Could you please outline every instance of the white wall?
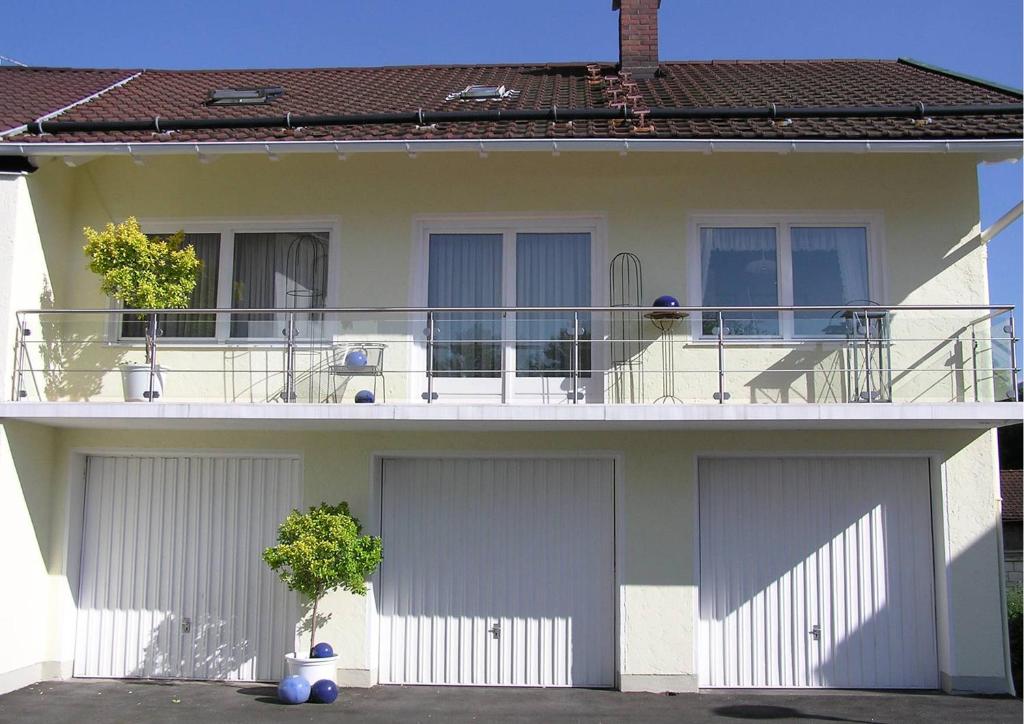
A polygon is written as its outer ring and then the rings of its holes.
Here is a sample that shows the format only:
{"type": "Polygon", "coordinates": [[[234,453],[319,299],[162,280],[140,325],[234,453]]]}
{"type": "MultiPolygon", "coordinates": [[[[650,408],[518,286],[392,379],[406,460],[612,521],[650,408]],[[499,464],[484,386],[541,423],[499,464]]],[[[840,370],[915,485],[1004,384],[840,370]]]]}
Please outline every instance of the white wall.
{"type": "MultiPolygon", "coordinates": [[[[944,465],[944,491],[939,494],[947,510],[945,538],[938,543],[949,558],[939,564],[946,578],[937,588],[938,597],[948,596],[947,614],[940,606],[938,638],[944,652],[941,669],[949,688],[994,691],[1004,685],[996,539],[996,500],[986,470],[991,464],[991,434],[955,432],[823,432],[642,434],[638,433],[471,434],[397,433],[388,435],[318,432],[163,432],[143,435],[131,432],[69,430],[58,433],[51,520],[75,519],[66,502],[75,498],[66,481],[73,452],[133,447],[177,449],[299,450],[305,458],[305,503],[346,500],[365,522],[377,517],[372,496],[372,454],[389,451],[564,451],[607,450],[623,452],[624,511],[621,518],[622,582],[621,672],[623,688],[688,690],[696,685],[694,646],[696,616],[695,541],[695,454],[711,452],[829,452],[854,451],[935,453],[944,465]]],[[[343,680],[353,686],[373,683],[372,601],[335,593],[325,603],[333,618],[322,631],[339,653],[343,680]]],[[[67,661],[71,651],[74,592],[66,587],[56,595],[51,625],[57,629],[49,655],[67,661]]],[[[71,536],[68,560],[75,560],[76,539],[71,536]]]]}

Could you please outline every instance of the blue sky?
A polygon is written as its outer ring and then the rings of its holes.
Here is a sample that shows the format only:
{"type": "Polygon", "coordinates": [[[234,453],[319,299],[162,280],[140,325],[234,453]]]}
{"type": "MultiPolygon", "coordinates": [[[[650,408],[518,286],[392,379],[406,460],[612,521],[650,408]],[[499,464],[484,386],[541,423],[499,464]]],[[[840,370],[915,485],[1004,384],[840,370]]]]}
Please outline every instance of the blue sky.
{"type": "MultiPolygon", "coordinates": [[[[31,12],[6,13],[0,28],[0,53],[34,65],[153,67],[254,67],[431,64],[536,61],[614,60],[617,55],[617,26],[610,0],[444,0],[319,0],[147,3],[106,0],[51,2],[35,0],[31,12]]],[[[747,0],[664,0],[660,22],[663,59],[856,57],[869,58],[911,57],[1018,88],[1022,87],[1022,4],[1020,0],[863,0],[853,3],[794,0],[760,3],[747,0]]],[[[992,302],[1022,303],[1022,222],[1018,221],[990,245],[992,302]]],[[[1021,199],[1022,163],[981,167],[982,225],[990,223],[1021,199]]]]}

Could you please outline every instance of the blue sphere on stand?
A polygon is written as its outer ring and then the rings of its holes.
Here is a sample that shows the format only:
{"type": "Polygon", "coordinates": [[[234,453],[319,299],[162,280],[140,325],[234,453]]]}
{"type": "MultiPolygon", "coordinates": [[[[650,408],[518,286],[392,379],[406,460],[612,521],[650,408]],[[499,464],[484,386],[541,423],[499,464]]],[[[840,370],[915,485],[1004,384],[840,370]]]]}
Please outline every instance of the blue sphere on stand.
{"type": "Polygon", "coordinates": [[[680,305],[679,300],[670,295],[663,295],[655,299],[652,306],[659,307],[679,307],[680,305]]]}
{"type": "Polygon", "coordinates": [[[368,360],[366,351],[362,349],[357,349],[348,352],[345,357],[344,362],[346,367],[359,368],[366,366],[368,360]]]}
{"type": "Polygon", "coordinates": [[[360,404],[375,403],[375,396],[373,392],[369,390],[359,390],[355,396],[355,402],[360,404]]]}
{"type": "Polygon", "coordinates": [[[278,699],[284,703],[289,704],[301,704],[307,702],[310,696],[311,688],[309,684],[303,677],[296,675],[290,675],[283,678],[280,682],[278,688],[278,699]]]}
{"type": "Polygon", "coordinates": [[[329,643],[321,642],[314,645],[310,650],[310,658],[328,658],[334,656],[333,648],[329,643]]]}
{"type": "Polygon", "coordinates": [[[336,684],[332,680],[323,679],[314,683],[311,688],[310,701],[316,703],[329,704],[334,702],[338,696],[338,689],[336,684]]]}

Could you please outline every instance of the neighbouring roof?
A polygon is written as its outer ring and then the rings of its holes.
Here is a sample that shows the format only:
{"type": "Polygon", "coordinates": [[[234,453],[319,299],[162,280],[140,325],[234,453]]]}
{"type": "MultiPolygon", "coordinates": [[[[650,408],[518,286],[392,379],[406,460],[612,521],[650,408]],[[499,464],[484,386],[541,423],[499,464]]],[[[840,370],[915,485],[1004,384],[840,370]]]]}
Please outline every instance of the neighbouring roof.
{"type": "Polygon", "coordinates": [[[1021,522],[1024,517],[1024,501],[1022,501],[1024,481],[1021,470],[1000,470],[1000,477],[1002,508],[1002,520],[1009,522],[1021,522]]]}
{"type": "MultiPolygon", "coordinates": [[[[601,86],[589,83],[586,64],[527,64],[258,70],[151,70],[57,116],[56,121],[110,121],[160,118],[183,119],[300,115],[500,109],[609,108],[609,97],[601,86]],[[209,106],[204,103],[213,89],[281,86],[284,95],[268,104],[256,106],[209,106]],[[451,93],[478,84],[501,86],[519,92],[499,101],[446,101],[451,93]]],[[[1021,103],[1021,93],[904,60],[808,60],[804,61],[739,61],[663,62],[657,78],[636,81],[644,105],[652,107],[697,108],[718,107],[821,107],[913,105],[1000,105],[1021,103]]],[[[99,131],[9,135],[5,140],[17,142],[194,142],[217,141],[609,138],[636,137],[630,123],[616,126],[606,119],[570,123],[481,121],[418,127],[415,123],[288,128],[196,129],[157,134],[153,131],[99,131]]],[[[642,137],[701,139],[1009,139],[1022,137],[1021,115],[975,115],[923,119],[883,117],[795,118],[792,122],[752,119],[654,120],[654,131],[642,137]]],[[[13,128],[130,75],[129,71],[76,70],[37,68],[0,68],[0,128],[13,128]]],[[[615,74],[616,66],[600,63],[602,76],[615,74]]]]}

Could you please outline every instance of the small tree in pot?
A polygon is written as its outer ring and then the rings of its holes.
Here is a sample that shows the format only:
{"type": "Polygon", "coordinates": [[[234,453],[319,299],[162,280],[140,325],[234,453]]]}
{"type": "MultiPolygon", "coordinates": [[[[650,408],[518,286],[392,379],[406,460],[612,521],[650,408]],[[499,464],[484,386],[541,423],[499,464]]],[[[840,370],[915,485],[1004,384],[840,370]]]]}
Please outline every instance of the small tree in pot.
{"type": "MultiPolygon", "coordinates": [[[[376,570],[382,560],[382,545],[379,537],[363,535],[360,521],[351,515],[348,504],[343,502],[334,506],[323,503],[304,512],[294,509],[278,527],[277,545],[264,550],[263,559],[281,578],[288,588],[307,597],[312,604],[310,642],[311,651],[315,645],[319,603],[326,593],[340,589],[358,595],[366,595],[366,578],[376,570]]],[[[303,666],[316,666],[317,659],[305,659],[297,655],[285,658],[292,672],[310,679],[313,675],[328,679],[327,672],[307,675],[303,666]]],[[[334,680],[336,674],[331,670],[328,677],[334,680]]]]}
{"type": "MultiPolygon", "coordinates": [[[[187,307],[202,265],[191,245],[184,245],[184,231],[166,237],[148,236],[143,233],[136,219],[130,217],[118,224],[108,223],[102,231],[87,227],[83,231],[88,242],[83,249],[90,261],[89,269],[101,277],[100,289],[103,293],[119,301],[127,309],[179,309],[187,307]]],[[[146,330],[146,366],[134,366],[134,372],[151,376],[160,371],[155,366],[156,314],[150,314],[146,330]]],[[[129,392],[129,376],[126,370],[126,399],[143,399],[140,395],[129,392]]],[[[146,379],[147,390],[155,382],[151,379],[146,379]]],[[[140,314],[138,319],[145,319],[146,315],[140,314]]]]}

